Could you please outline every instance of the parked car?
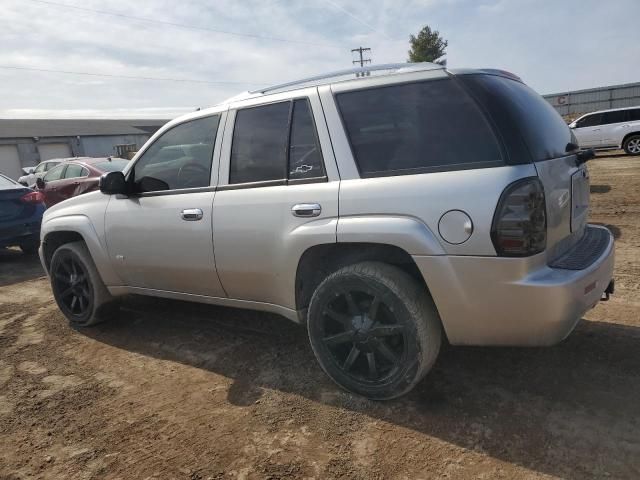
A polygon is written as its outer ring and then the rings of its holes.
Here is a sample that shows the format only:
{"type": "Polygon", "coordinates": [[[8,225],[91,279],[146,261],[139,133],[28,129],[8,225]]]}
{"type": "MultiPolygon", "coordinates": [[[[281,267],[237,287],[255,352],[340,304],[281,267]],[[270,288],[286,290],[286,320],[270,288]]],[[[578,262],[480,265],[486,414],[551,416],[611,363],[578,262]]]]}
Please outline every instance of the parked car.
{"type": "Polygon", "coordinates": [[[24,186],[4,175],[0,174],[0,248],[18,245],[25,254],[36,254],[40,238],[40,230],[42,218],[45,208],[42,194],[24,186]]]}
{"type": "Polygon", "coordinates": [[[106,172],[115,171],[121,171],[128,164],[127,160],[116,158],[95,158],[85,157],[66,161],[47,172],[45,176],[36,180],[36,187],[43,193],[46,206],[50,207],[66,199],[92,191],[97,190],[100,176],[106,172]]]}
{"type": "Polygon", "coordinates": [[[90,326],[113,315],[116,297],[131,293],[276,312],[307,326],[311,346],[322,368],[339,386],[373,399],[389,399],[409,392],[437,360],[443,332],[452,345],[551,346],[567,336],[584,313],[613,291],[614,240],[608,229],[588,224],[589,199],[588,152],[578,151],[573,134],[553,107],[511,73],[492,70],[448,70],[439,65],[422,63],[379,66],[347,71],[268,88],[177,119],[158,130],[124,170],[103,175],[99,191],[75,198],[49,209],[44,216],[40,254],[59,307],[74,326],[90,326]]]}
{"type": "Polygon", "coordinates": [[[598,111],[584,115],[571,123],[570,127],[573,131],[581,148],[608,149],[624,149],[628,155],[640,155],[640,107],[631,107],[598,111]]]}
{"type": "Polygon", "coordinates": [[[18,179],[19,183],[32,189],[35,186],[37,178],[42,178],[47,172],[67,159],[49,159],[51,160],[46,160],[40,163],[35,167],[26,167],[22,169],[25,174],[18,179]]]}

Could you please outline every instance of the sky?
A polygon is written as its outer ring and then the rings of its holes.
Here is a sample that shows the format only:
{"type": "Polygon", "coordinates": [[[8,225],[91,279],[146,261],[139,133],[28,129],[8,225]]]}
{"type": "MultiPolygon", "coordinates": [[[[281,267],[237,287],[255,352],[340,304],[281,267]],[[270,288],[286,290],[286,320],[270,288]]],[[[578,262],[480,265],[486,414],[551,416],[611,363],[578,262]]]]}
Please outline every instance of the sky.
{"type": "Polygon", "coordinates": [[[211,106],[243,91],[351,67],[353,47],[370,47],[373,64],[406,62],[409,36],[427,25],[437,30],[449,43],[446,54],[448,68],[501,68],[515,73],[541,94],[640,81],[640,0],[207,0],[0,0],[0,118],[66,118],[110,117],[171,118],[195,109],[211,106]],[[111,75],[106,76],[54,73],[41,70],[56,70],[111,75]]]}

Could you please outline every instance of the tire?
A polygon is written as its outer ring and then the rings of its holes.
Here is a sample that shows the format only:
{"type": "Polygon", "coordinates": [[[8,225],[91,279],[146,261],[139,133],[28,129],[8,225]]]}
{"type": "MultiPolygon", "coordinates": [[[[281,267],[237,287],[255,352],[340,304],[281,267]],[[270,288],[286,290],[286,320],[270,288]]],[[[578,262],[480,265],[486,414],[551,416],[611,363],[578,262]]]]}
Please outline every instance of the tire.
{"type": "Polygon", "coordinates": [[[426,289],[399,268],[379,262],[364,262],[345,267],[328,276],[318,287],[312,296],[308,313],[308,332],[313,351],[322,368],[333,381],[346,390],[374,400],[386,400],[401,396],[408,392],[423,378],[433,365],[439,352],[441,341],[441,323],[435,306],[426,289]]]}
{"type": "Polygon", "coordinates": [[[624,140],[623,148],[626,153],[630,155],[640,155],[640,134],[633,134],[624,140]]]}
{"type": "Polygon", "coordinates": [[[39,242],[33,242],[29,243],[21,244],[20,247],[21,251],[26,255],[34,255],[38,252],[39,242]]]}
{"type": "Polygon", "coordinates": [[[50,273],[51,285],[54,297],[60,309],[73,327],[86,327],[95,325],[108,319],[114,312],[116,305],[113,298],[104,285],[87,248],[83,242],[73,242],[61,246],[54,252],[50,267],[50,273]]]}

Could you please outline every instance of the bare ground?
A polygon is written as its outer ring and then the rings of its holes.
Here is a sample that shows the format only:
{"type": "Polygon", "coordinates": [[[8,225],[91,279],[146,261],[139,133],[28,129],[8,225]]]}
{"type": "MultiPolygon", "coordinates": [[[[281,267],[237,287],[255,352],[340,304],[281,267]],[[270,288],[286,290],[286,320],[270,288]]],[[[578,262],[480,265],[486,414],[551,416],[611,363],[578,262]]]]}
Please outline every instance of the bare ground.
{"type": "Polygon", "coordinates": [[[117,320],[92,329],[72,330],[55,305],[37,259],[25,257],[15,250],[0,251],[0,478],[156,478],[197,479],[250,478],[273,479],[314,478],[374,479],[461,478],[640,478],[640,159],[606,153],[590,163],[592,182],[592,221],[608,225],[617,236],[616,296],[589,312],[566,341],[547,349],[445,348],[434,369],[411,395],[395,402],[375,403],[347,394],[333,385],[315,363],[304,329],[273,315],[150,299],[130,299],[117,320]]]}

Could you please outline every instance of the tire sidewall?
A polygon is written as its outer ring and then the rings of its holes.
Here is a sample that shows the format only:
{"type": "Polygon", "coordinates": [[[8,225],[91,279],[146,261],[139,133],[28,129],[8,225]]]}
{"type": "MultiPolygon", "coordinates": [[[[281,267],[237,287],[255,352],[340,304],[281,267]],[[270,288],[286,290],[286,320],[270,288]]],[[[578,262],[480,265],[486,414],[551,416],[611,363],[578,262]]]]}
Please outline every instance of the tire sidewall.
{"type": "Polygon", "coordinates": [[[382,400],[395,397],[414,386],[416,376],[420,373],[421,346],[418,341],[417,327],[414,318],[403,301],[389,286],[375,278],[367,278],[353,272],[337,272],[323,281],[314,294],[311,301],[308,313],[308,329],[311,345],[317,359],[323,369],[331,379],[341,387],[369,398],[382,400]],[[378,383],[361,382],[346,374],[338,365],[329,349],[322,340],[323,336],[322,312],[327,304],[340,292],[350,289],[378,294],[385,304],[393,309],[393,313],[397,322],[405,327],[404,341],[405,347],[399,368],[389,377],[378,383]]]}
{"type": "Polygon", "coordinates": [[[85,326],[90,323],[95,314],[96,306],[96,288],[91,270],[87,265],[85,259],[74,250],[71,246],[63,245],[56,250],[52,258],[50,270],[53,295],[59,308],[68,320],[75,326],[85,326]],[[90,305],[82,315],[73,314],[60,298],[60,294],[54,285],[54,278],[56,270],[61,262],[68,258],[72,258],[80,264],[84,274],[88,281],[90,301],[90,305]]]}

